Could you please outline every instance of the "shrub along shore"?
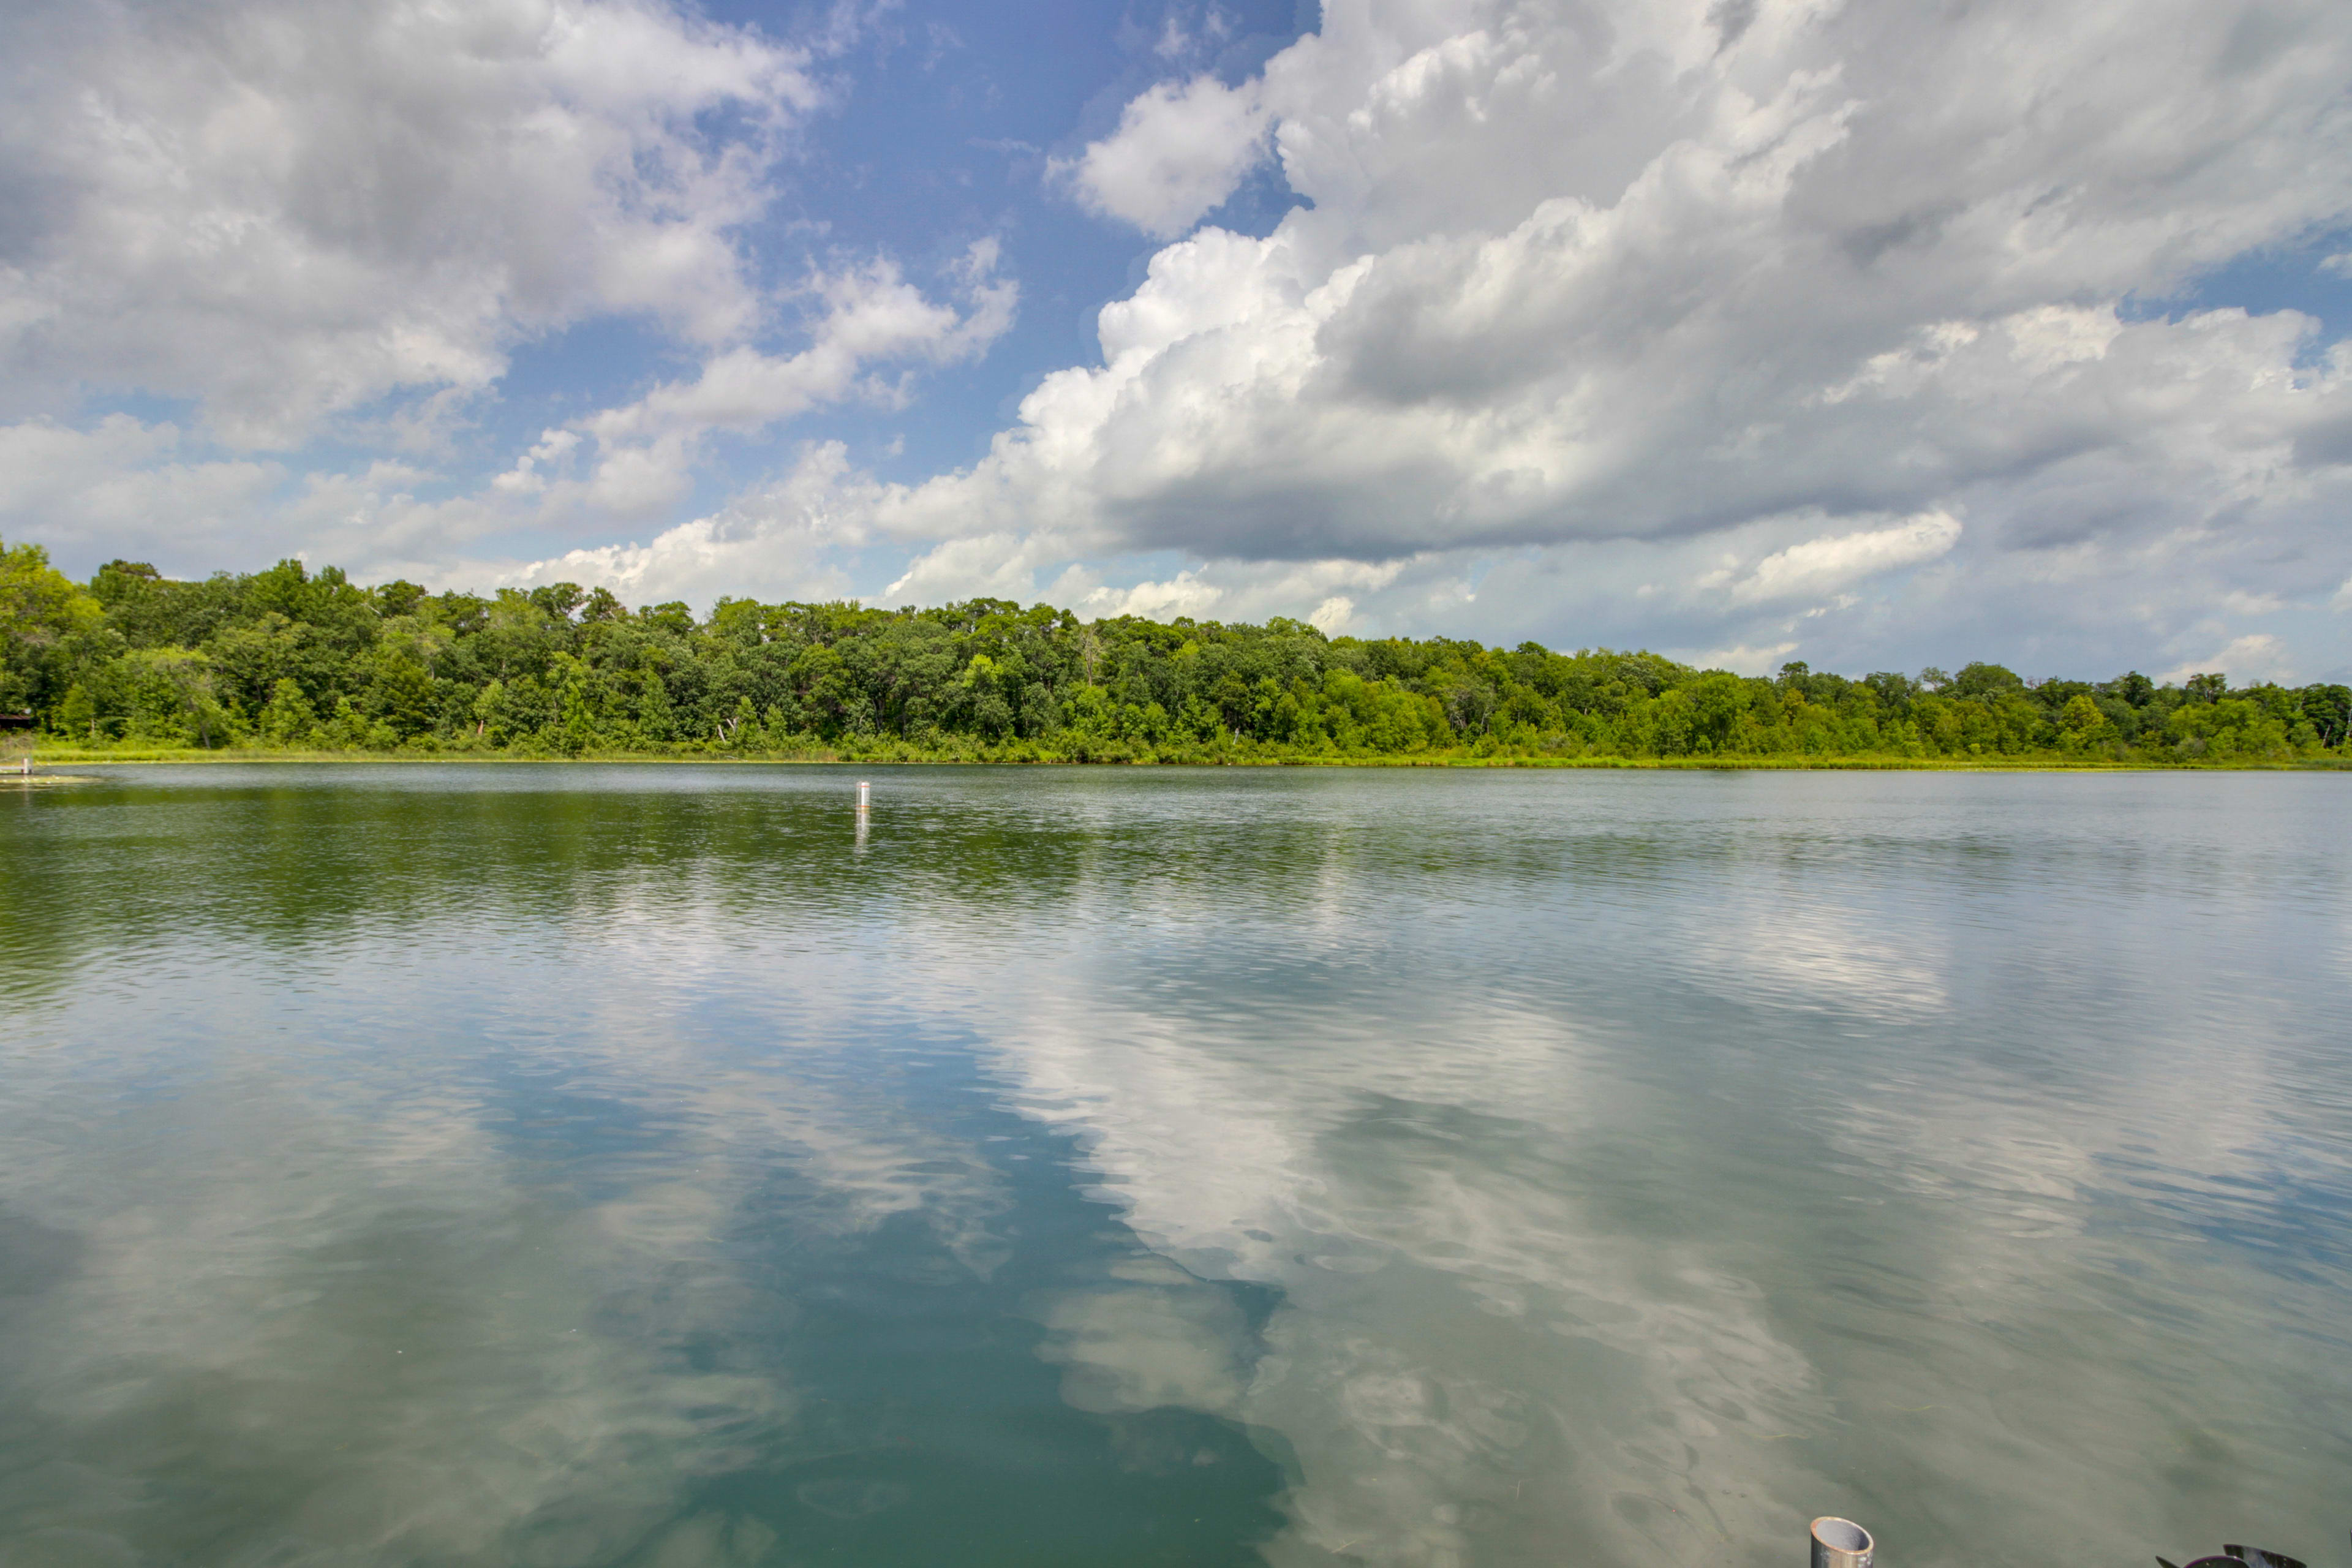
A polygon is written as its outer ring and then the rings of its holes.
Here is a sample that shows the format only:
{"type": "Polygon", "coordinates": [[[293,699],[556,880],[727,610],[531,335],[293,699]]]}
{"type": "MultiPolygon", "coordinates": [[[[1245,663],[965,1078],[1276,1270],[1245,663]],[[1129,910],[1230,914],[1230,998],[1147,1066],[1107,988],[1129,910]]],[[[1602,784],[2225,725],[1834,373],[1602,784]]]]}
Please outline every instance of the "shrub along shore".
{"type": "Polygon", "coordinates": [[[2101,681],[2025,679],[1994,663],[1849,679],[1791,662],[1770,679],[1698,669],[1651,653],[1489,647],[1462,640],[1335,637],[1287,618],[1255,626],[1124,617],[1086,623],[1068,611],[985,598],[929,610],[723,599],[703,618],[678,602],[630,609],[607,591],[566,584],[481,595],[394,582],[366,588],[291,560],[260,573],[175,582],[140,563],[113,561],[81,585],[52,569],[39,546],[0,547],[0,711],[30,713],[40,754],[55,761],[408,758],[1485,765],[1866,767],[2335,766],[2351,763],[2352,690],[2339,685],[2231,687],[2220,671],[2168,685],[2134,672],[2101,681]]]}

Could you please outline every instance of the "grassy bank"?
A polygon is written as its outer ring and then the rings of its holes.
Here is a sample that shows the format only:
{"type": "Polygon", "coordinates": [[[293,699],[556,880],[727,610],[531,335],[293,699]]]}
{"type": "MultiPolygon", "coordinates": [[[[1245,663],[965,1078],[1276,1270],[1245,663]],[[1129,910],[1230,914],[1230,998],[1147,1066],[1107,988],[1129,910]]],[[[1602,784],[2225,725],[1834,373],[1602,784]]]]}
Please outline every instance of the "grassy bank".
{"type": "Polygon", "coordinates": [[[391,751],[162,746],[41,747],[35,753],[35,767],[134,763],[647,763],[855,765],[1119,765],[1291,767],[1767,771],[2123,772],[2181,771],[2352,772],[2352,761],[2335,755],[2292,759],[2177,761],[2022,755],[1961,758],[1806,754],[1711,757],[1642,757],[1487,753],[1466,749],[1402,755],[1340,754],[1248,746],[1202,749],[1087,748],[1068,752],[1034,745],[929,749],[895,741],[863,747],[749,750],[692,748],[590,751],[575,755],[523,750],[406,746],[391,751]]]}

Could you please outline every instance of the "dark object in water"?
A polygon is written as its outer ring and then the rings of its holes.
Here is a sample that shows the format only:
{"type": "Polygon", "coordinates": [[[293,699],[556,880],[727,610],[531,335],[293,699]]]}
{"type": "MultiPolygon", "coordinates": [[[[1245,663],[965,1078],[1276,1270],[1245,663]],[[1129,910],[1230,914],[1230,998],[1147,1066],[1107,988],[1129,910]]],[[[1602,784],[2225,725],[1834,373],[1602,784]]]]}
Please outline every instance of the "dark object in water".
{"type": "MultiPolygon", "coordinates": [[[[2225,1543],[2221,1553],[2194,1559],[2186,1568],[2307,1568],[2298,1560],[2258,1548],[2251,1548],[2232,1543],[2225,1543]]],[[[2156,1560],[2161,1568],[2179,1568],[2159,1555],[2156,1560]]]]}
{"type": "Polygon", "coordinates": [[[2222,1549],[2223,1556],[2243,1562],[2251,1568],[2307,1568],[2301,1561],[2260,1549],[2225,1543],[2222,1549]]]}

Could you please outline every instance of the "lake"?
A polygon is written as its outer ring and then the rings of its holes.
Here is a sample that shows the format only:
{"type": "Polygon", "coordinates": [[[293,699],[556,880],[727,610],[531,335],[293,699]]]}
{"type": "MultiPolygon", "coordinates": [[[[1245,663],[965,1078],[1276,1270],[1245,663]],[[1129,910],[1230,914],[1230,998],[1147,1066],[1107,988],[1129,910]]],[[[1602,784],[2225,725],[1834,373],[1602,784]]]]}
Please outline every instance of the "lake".
{"type": "Polygon", "coordinates": [[[0,794],[0,1563],[296,1565],[1795,1564],[1811,1516],[1841,1512],[1877,1532],[1881,1565],[2183,1560],[2242,1541],[2333,1563],[2352,1519],[2352,780],[2314,776],[508,765],[120,768],[88,784],[0,794]]]}

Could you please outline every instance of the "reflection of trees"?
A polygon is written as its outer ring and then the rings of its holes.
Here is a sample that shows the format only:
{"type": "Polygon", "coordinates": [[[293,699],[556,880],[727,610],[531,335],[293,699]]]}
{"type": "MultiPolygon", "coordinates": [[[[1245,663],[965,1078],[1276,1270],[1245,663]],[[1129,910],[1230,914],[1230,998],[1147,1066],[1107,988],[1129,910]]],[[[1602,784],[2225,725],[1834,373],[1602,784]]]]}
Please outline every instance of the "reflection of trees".
{"type": "Polygon", "coordinates": [[[47,994],[78,966],[177,942],[248,941],[288,949],[415,928],[520,930],[551,921],[607,920],[644,910],[704,926],[716,937],[790,919],[856,922],[904,911],[967,923],[977,938],[1011,922],[1062,921],[1086,899],[1114,908],[1284,911],[1318,907],[1335,873],[1369,897],[1389,888],[1502,889],[1559,877],[1647,874],[1669,859],[1725,854],[1723,846],[1521,822],[1509,832],[1430,833],[1423,817],[1435,801],[1474,806],[1486,780],[1449,776],[1207,772],[1137,773],[866,770],[880,784],[868,854],[856,857],[850,776],[837,770],[621,768],[585,773],[546,763],[451,773],[298,766],[159,776],[127,773],[33,800],[0,801],[16,814],[5,942],[10,985],[47,994]],[[1336,816],[1323,797],[1334,791],[1351,803],[1336,816]]]}

